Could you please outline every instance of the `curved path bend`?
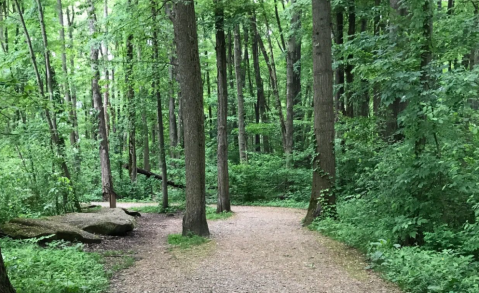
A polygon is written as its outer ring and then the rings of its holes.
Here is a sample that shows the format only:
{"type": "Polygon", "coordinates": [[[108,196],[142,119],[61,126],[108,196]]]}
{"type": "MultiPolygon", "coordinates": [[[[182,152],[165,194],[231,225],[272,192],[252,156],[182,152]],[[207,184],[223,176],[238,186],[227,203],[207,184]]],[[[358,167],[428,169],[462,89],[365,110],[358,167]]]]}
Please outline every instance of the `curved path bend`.
{"type": "Polygon", "coordinates": [[[295,209],[264,207],[244,207],[234,206],[234,217],[223,220],[209,221],[209,227],[212,237],[209,243],[188,250],[172,249],[167,243],[167,235],[173,233],[181,233],[181,216],[168,217],[164,215],[146,214],[139,220],[139,227],[132,235],[121,240],[106,241],[106,247],[116,241],[123,241],[124,249],[135,250],[138,261],[131,267],[121,271],[114,276],[111,282],[110,292],[127,293],[187,292],[195,293],[268,292],[363,293],[390,293],[401,292],[395,286],[387,283],[371,272],[364,270],[366,265],[362,256],[355,251],[305,228],[301,227],[300,222],[306,211],[295,209]]]}

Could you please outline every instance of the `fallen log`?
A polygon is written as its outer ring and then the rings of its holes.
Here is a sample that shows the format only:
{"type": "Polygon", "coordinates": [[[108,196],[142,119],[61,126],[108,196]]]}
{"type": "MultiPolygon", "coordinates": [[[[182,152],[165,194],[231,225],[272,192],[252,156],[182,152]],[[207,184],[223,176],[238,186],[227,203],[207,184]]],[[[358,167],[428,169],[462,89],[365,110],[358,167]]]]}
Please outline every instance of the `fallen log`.
{"type": "MultiPolygon", "coordinates": [[[[147,176],[148,178],[152,177],[158,180],[163,180],[161,175],[159,175],[143,169],[137,168],[137,173],[140,174],[147,176]]],[[[178,188],[180,188],[184,189],[186,187],[182,184],[176,183],[168,180],[167,183],[167,185],[178,188]]],[[[129,169],[128,165],[124,165],[122,166],[126,169],[129,169]]]]}

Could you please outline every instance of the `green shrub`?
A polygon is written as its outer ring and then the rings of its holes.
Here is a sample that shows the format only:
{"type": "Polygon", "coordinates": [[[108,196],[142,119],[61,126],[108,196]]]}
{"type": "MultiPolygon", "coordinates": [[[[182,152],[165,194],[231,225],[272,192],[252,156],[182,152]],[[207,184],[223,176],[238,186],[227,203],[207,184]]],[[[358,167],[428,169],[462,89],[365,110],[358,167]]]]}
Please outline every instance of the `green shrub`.
{"type": "Polygon", "coordinates": [[[417,247],[404,247],[400,249],[388,249],[384,251],[384,256],[383,261],[379,268],[387,279],[396,283],[409,292],[414,293],[438,292],[457,293],[475,293],[479,292],[479,263],[475,262],[472,256],[460,256],[449,250],[438,252],[422,250],[417,247]]]}
{"type": "Polygon", "coordinates": [[[0,244],[9,276],[18,293],[27,293],[31,292],[42,293],[52,293],[67,292],[71,293],[82,292],[94,293],[95,292],[104,292],[108,285],[108,280],[103,266],[101,263],[101,258],[98,254],[82,252],[82,244],[71,245],[65,242],[53,242],[42,248],[30,241],[15,241],[4,239],[0,239],[0,244]]]}

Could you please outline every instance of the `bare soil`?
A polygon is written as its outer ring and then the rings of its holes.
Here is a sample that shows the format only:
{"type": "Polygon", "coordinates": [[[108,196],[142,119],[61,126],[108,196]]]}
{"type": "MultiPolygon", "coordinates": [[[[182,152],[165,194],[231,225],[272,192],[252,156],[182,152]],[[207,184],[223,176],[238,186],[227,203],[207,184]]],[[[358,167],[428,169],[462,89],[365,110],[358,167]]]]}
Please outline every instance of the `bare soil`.
{"type": "MultiPolygon", "coordinates": [[[[126,237],[108,237],[100,244],[89,246],[93,250],[114,250],[133,251],[137,262],[131,267],[116,273],[111,280],[110,292],[129,293],[133,292],[146,293],[169,292],[222,292],[302,292],[331,293],[335,292],[354,293],[370,293],[379,292],[390,293],[401,292],[398,288],[380,279],[375,273],[365,270],[367,264],[361,254],[337,242],[301,227],[301,221],[306,211],[295,209],[264,207],[241,207],[237,206],[233,208],[235,215],[227,220],[208,221],[212,241],[200,246],[184,250],[170,247],[167,243],[167,235],[174,233],[181,233],[181,215],[145,214],[138,221],[139,227],[126,237]]],[[[121,202],[120,207],[130,208],[132,206],[121,202]]]]}

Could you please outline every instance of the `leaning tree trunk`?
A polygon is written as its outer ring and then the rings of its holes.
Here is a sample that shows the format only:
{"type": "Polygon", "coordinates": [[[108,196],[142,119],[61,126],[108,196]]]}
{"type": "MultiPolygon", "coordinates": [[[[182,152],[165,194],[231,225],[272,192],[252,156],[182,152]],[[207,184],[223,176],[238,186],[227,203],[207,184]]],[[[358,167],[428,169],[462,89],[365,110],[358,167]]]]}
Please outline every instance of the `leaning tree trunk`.
{"type": "Polygon", "coordinates": [[[239,25],[236,25],[234,32],[234,48],[235,52],[234,55],[235,71],[237,91],[238,106],[238,134],[239,152],[241,164],[247,162],[246,145],[245,123],[244,102],[243,92],[242,69],[241,62],[242,60],[241,55],[240,34],[240,30],[239,25]]]}
{"type": "MultiPolygon", "coordinates": [[[[99,146],[101,169],[103,199],[108,200],[110,204],[110,208],[116,208],[116,195],[113,188],[113,182],[110,163],[108,141],[106,118],[99,85],[100,74],[98,64],[99,49],[95,45],[91,45],[91,62],[92,76],[91,84],[94,106],[98,116],[98,128],[100,136],[100,148],[99,146]]],[[[93,0],[89,0],[89,7],[88,12],[90,33],[92,38],[96,32],[96,18],[93,0]]]]}
{"type": "Polygon", "coordinates": [[[231,211],[229,192],[228,152],[227,131],[227,105],[228,101],[227,88],[227,77],[226,54],[226,44],[224,28],[224,1],[220,0],[216,0],[215,14],[216,18],[215,26],[216,32],[216,49],[217,79],[218,83],[217,90],[218,99],[217,114],[217,164],[218,174],[217,183],[218,185],[217,212],[231,211]]]}
{"type": "Polygon", "coordinates": [[[153,34],[153,55],[155,62],[153,66],[154,78],[153,87],[154,93],[156,97],[157,103],[157,112],[158,134],[159,162],[161,171],[162,179],[162,208],[164,209],[168,208],[168,199],[167,172],[166,157],[164,135],[164,131],[162,111],[162,107],[160,89],[160,78],[158,68],[159,55],[158,36],[158,30],[156,22],[157,11],[156,8],[156,0],[151,0],[152,12],[152,19],[154,27],[153,34]]]}
{"type": "Polygon", "coordinates": [[[206,219],[205,203],[206,203],[205,197],[206,193],[205,186],[205,147],[203,91],[199,58],[197,28],[194,1],[181,1],[174,4],[175,17],[174,24],[174,28],[178,58],[178,70],[180,77],[180,85],[182,96],[182,113],[184,124],[184,135],[186,174],[186,209],[183,221],[183,235],[186,236],[191,233],[196,235],[205,236],[209,236],[209,231],[206,219]]]}
{"type": "Polygon", "coordinates": [[[3,258],[1,252],[1,247],[0,250],[0,293],[14,293],[16,292],[11,283],[8,277],[6,268],[4,264],[3,258]]]}
{"type": "Polygon", "coordinates": [[[317,154],[314,160],[314,166],[311,198],[304,224],[309,225],[318,215],[334,216],[336,199],[333,190],[335,179],[334,129],[333,75],[332,62],[331,17],[331,11],[330,0],[312,0],[313,24],[313,60],[314,114],[314,129],[317,147],[316,150],[317,154]]]}
{"type": "MultiPolygon", "coordinates": [[[[293,8],[293,14],[291,20],[291,27],[292,33],[288,40],[288,44],[286,57],[287,61],[287,88],[286,109],[287,115],[285,127],[286,134],[285,132],[286,143],[285,147],[286,163],[287,167],[290,168],[292,163],[292,159],[294,127],[293,120],[294,122],[294,106],[300,98],[301,84],[300,76],[301,74],[301,67],[297,65],[295,71],[295,66],[301,58],[301,40],[298,36],[297,30],[301,28],[301,11],[296,8],[293,8]]],[[[292,5],[295,5],[296,0],[292,0],[292,5]]]]}

